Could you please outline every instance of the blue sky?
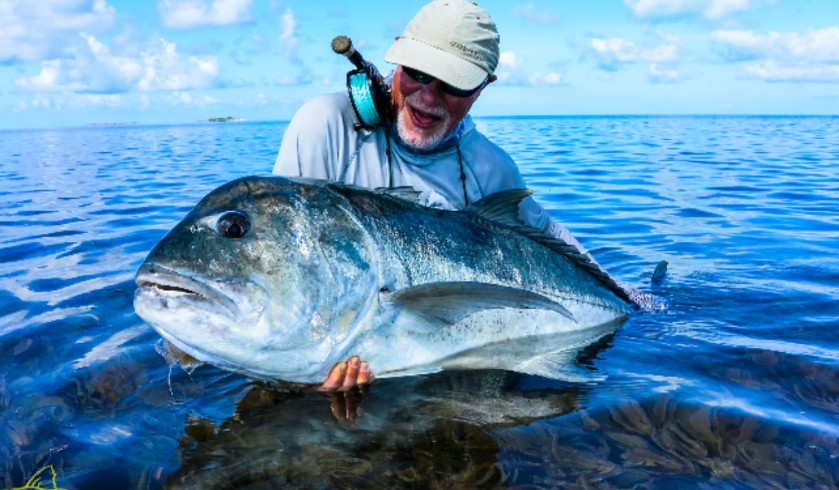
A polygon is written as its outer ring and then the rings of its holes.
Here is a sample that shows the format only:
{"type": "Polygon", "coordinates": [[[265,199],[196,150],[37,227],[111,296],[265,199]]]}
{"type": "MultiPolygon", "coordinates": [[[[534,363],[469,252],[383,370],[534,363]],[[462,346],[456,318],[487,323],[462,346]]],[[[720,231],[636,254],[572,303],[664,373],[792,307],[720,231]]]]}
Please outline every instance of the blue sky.
{"type": "MultiPolygon", "coordinates": [[[[352,65],[330,51],[330,40],[337,34],[348,34],[362,53],[385,73],[392,68],[383,61],[384,52],[424,1],[200,0],[0,0],[0,92],[1,128],[61,127],[110,122],[150,124],[182,123],[229,115],[250,120],[288,120],[303,101],[319,93],[343,90],[345,73],[352,65]]],[[[594,0],[516,1],[489,0],[478,2],[491,13],[501,32],[501,62],[496,83],[487,88],[472,110],[475,115],[707,114],[839,114],[839,3],[835,0],[594,0]]]]}

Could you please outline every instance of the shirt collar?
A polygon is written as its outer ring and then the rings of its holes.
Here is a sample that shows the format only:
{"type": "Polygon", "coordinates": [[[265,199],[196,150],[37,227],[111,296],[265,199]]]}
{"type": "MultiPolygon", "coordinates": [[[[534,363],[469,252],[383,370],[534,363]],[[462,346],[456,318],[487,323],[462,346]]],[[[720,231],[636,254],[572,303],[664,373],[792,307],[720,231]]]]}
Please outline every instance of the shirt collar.
{"type": "Polygon", "coordinates": [[[460,139],[466,131],[474,127],[471,117],[467,114],[447,137],[442,140],[436,147],[428,150],[422,150],[416,149],[410,146],[401,139],[398,133],[395,122],[391,125],[390,134],[393,140],[400,148],[417,155],[428,155],[443,152],[457,146],[460,139]]]}

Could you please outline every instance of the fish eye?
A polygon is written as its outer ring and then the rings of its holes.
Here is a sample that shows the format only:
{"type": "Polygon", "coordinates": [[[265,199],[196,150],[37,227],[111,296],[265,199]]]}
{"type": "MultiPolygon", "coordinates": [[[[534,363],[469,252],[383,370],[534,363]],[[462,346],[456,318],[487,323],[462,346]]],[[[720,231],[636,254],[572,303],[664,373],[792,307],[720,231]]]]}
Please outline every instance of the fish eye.
{"type": "Polygon", "coordinates": [[[247,216],[240,212],[236,211],[231,211],[221,214],[217,219],[215,227],[217,232],[221,235],[226,238],[238,239],[244,237],[248,232],[250,228],[250,224],[247,216]]]}

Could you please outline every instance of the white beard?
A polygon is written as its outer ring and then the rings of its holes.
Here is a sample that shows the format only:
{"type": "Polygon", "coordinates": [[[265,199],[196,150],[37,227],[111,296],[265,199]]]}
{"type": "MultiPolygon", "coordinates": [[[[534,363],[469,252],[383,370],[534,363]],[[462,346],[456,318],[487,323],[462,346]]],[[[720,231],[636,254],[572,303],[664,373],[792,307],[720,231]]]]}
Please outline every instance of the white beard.
{"type": "Polygon", "coordinates": [[[422,132],[408,130],[405,119],[410,117],[407,112],[408,109],[403,105],[397,116],[397,129],[400,139],[405,143],[411,147],[418,150],[425,151],[433,149],[441,143],[447,135],[447,130],[451,116],[448,112],[441,108],[428,108],[417,102],[411,99],[413,95],[405,99],[405,102],[411,100],[413,106],[422,111],[442,118],[442,123],[439,130],[435,133],[429,134],[422,132]]]}

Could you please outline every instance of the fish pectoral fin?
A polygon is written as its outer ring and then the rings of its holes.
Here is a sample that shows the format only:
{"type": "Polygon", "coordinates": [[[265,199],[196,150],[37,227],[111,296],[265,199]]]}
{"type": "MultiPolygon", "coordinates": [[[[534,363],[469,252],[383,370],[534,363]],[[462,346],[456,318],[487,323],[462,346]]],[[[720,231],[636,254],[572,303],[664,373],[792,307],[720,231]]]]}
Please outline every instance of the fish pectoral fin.
{"type": "Polygon", "coordinates": [[[541,309],[554,311],[576,322],[571,312],[557,302],[537,293],[516,288],[477,282],[443,282],[426,284],[405,289],[392,293],[389,299],[392,306],[411,314],[415,318],[418,325],[437,326],[453,325],[468,316],[484,310],[508,308],[527,309],[541,309]]]}
{"type": "Polygon", "coordinates": [[[576,383],[581,383],[601,381],[606,377],[604,373],[582,367],[576,361],[579,349],[563,350],[531,358],[513,367],[513,371],[539,376],[546,378],[576,383]]]}

